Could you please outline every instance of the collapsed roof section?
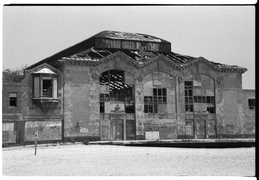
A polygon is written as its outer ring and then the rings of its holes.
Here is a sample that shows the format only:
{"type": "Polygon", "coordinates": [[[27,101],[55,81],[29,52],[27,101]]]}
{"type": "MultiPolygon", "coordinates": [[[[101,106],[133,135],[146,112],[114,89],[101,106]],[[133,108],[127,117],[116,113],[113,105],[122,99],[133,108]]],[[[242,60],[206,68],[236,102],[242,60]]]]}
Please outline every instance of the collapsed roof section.
{"type": "Polygon", "coordinates": [[[189,56],[177,54],[178,53],[171,52],[171,43],[163,39],[148,35],[144,34],[136,33],[130,33],[114,31],[103,31],[83,41],[53,55],[28,67],[27,69],[31,69],[44,63],[51,64],[54,68],[60,64],[60,61],[78,62],[83,63],[89,65],[97,65],[111,59],[109,58],[117,54],[120,54],[128,59],[128,61],[137,67],[143,67],[153,62],[159,58],[167,61],[180,70],[182,70],[194,64],[194,63],[202,61],[206,63],[216,70],[222,72],[233,72],[244,73],[248,69],[232,65],[228,65],[212,62],[207,60],[203,58],[197,58],[189,56]]]}
{"type": "Polygon", "coordinates": [[[151,63],[159,58],[165,59],[176,67],[180,70],[182,70],[192,65],[197,62],[203,62],[208,64],[216,70],[223,72],[237,72],[244,73],[248,69],[233,65],[228,65],[217,63],[201,58],[178,54],[173,52],[158,52],[138,50],[117,49],[113,48],[99,48],[93,47],[91,48],[73,55],[69,57],[63,57],[62,60],[65,61],[71,61],[84,63],[90,66],[95,66],[101,64],[109,57],[117,53],[117,54],[121,53],[128,57],[131,61],[133,65],[140,68],[145,66],[151,63]]]}

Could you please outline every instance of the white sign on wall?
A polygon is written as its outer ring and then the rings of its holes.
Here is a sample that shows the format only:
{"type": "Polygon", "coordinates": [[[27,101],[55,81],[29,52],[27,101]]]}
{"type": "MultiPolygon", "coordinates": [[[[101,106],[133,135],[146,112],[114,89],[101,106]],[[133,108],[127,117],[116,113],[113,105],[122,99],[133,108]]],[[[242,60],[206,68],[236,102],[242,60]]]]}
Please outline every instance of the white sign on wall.
{"type": "Polygon", "coordinates": [[[150,132],[145,132],[145,136],[146,140],[158,140],[159,138],[159,131],[148,131],[150,132]]]}

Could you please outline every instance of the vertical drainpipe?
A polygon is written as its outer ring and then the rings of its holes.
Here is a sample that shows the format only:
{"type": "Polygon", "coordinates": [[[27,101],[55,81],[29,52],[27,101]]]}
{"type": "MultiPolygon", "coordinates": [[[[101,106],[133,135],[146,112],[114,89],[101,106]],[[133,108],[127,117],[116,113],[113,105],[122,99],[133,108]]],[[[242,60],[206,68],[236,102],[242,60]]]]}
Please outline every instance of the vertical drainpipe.
{"type": "MultiPolygon", "coordinates": [[[[126,140],[126,112],[125,113],[123,120],[123,140],[126,140]]],[[[124,74],[123,85],[125,88],[124,84],[125,86],[125,77],[126,79],[125,74],[125,70],[123,72],[124,74]]],[[[125,94],[124,97],[124,110],[126,111],[125,104],[126,104],[125,99],[125,94]]]]}
{"type": "MultiPolygon", "coordinates": [[[[101,120],[100,105],[100,78],[101,74],[98,72],[99,75],[98,80],[98,89],[99,87],[98,95],[99,103],[98,101],[99,107],[99,139],[101,142],[101,120]]],[[[102,115],[104,120],[105,116],[105,97],[104,100],[104,113],[102,115]]],[[[90,67],[89,68],[90,70],[90,67]]]]}
{"type": "Polygon", "coordinates": [[[39,91],[39,96],[41,99],[42,95],[42,74],[39,74],[39,89],[40,93],[39,91]]]}
{"type": "Polygon", "coordinates": [[[215,115],[215,130],[216,140],[218,137],[218,125],[217,121],[216,106],[216,79],[214,79],[214,101],[215,115]]]}
{"type": "Polygon", "coordinates": [[[65,73],[65,63],[63,63],[63,76],[62,74],[63,83],[62,81],[63,87],[63,113],[62,128],[62,142],[64,142],[64,128],[65,122],[64,124],[65,116],[65,93],[64,95],[65,91],[64,92],[65,83],[64,79],[65,73]]]}
{"type": "Polygon", "coordinates": [[[178,85],[179,81],[179,77],[178,77],[174,79],[176,80],[176,81],[175,85],[176,83],[175,92],[175,98],[176,104],[175,102],[176,117],[177,126],[176,131],[177,131],[176,134],[177,132],[177,137],[175,138],[178,138],[178,126],[179,118],[178,111],[179,113],[178,107],[178,103],[179,103],[178,99],[179,91],[179,83],[178,85]]]}
{"type": "Polygon", "coordinates": [[[138,139],[137,138],[137,122],[136,111],[137,107],[136,102],[136,78],[134,73],[134,91],[133,89],[134,93],[133,95],[134,99],[134,104],[135,108],[134,106],[134,111],[135,125],[135,136],[134,140],[138,139]]]}

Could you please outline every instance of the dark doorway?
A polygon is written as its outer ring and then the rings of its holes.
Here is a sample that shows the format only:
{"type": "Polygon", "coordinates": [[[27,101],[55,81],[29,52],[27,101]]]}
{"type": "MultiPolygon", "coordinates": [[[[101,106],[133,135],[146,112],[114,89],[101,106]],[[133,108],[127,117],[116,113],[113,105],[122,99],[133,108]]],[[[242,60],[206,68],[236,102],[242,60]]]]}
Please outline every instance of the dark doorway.
{"type": "Polygon", "coordinates": [[[115,126],[115,140],[123,140],[123,121],[121,120],[117,120],[115,126]]]}

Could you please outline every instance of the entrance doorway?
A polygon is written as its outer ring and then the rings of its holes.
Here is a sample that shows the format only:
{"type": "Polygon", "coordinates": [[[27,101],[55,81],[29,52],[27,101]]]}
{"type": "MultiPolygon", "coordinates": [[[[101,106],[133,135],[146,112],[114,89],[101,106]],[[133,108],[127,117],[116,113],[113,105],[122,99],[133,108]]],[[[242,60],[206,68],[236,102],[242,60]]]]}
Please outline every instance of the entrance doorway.
{"type": "Polygon", "coordinates": [[[115,119],[113,126],[113,131],[115,131],[111,134],[113,134],[113,138],[112,139],[120,141],[124,139],[123,136],[124,138],[123,133],[124,135],[123,126],[123,120],[121,119],[117,119],[116,121],[115,119]]]}
{"type": "Polygon", "coordinates": [[[206,123],[204,119],[197,119],[196,122],[195,128],[196,134],[196,138],[198,139],[202,139],[206,138],[206,123]]]}
{"type": "Polygon", "coordinates": [[[116,130],[115,135],[115,140],[123,140],[123,125],[121,124],[116,124],[115,132],[116,130]]]}

